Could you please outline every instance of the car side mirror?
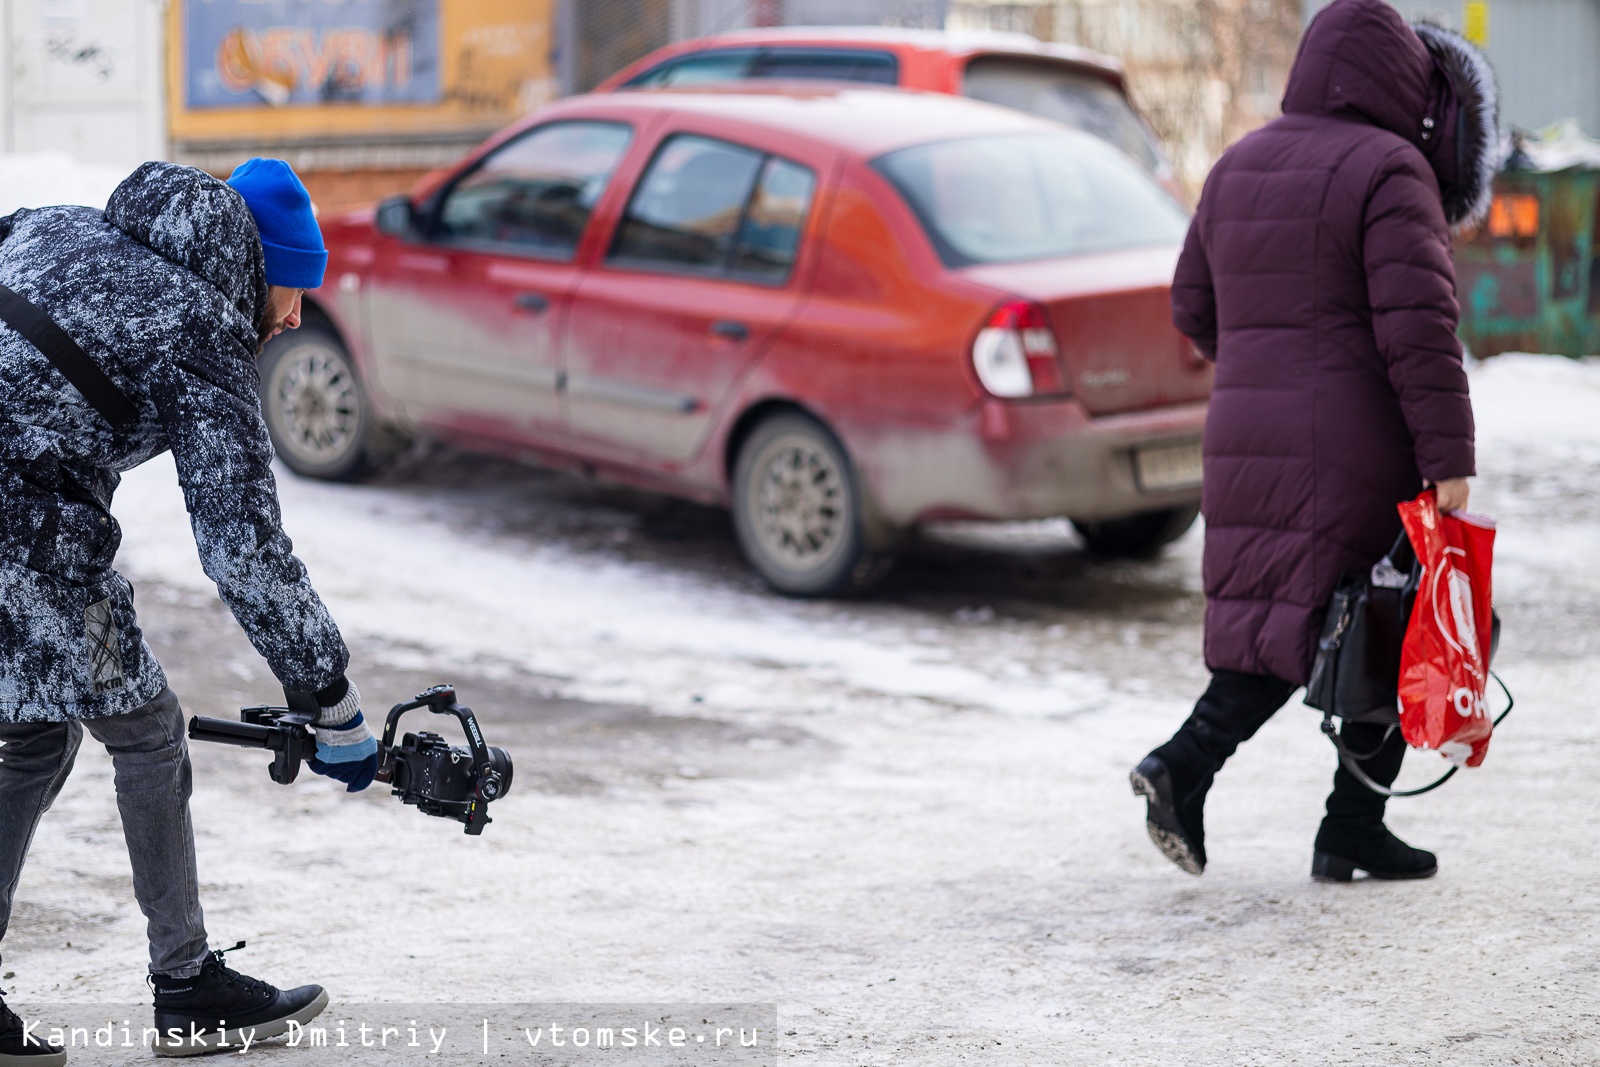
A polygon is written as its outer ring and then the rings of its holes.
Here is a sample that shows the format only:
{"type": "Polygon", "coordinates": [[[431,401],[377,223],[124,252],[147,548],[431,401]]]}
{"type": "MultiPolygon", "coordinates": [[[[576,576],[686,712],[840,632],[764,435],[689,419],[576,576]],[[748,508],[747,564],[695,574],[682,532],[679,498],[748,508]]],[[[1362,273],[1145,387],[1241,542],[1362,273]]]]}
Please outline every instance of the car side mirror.
{"type": "Polygon", "coordinates": [[[401,238],[414,238],[419,235],[421,228],[418,214],[408,197],[402,195],[388,198],[380,202],[376,210],[374,226],[380,233],[401,238]]]}

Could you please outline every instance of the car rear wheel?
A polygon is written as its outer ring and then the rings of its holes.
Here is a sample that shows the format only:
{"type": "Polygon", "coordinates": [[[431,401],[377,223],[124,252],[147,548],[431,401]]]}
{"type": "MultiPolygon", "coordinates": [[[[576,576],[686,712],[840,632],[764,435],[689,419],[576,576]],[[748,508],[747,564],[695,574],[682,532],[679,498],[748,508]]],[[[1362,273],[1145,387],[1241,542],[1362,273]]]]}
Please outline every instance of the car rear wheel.
{"type": "Polygon", "coordinates": [[[749,563],[775,591],[793,596],[823,596],[861,590],[882,573],[884,560],[868,550],[860,490],[854,468],[839,441],[819,421],[795,411],[771,416],[757,425],[740,446],[733,472],[732,499],[734,524],[740,546],[749,563]]]}
{"type": "Polygon", "coordinates": [[[375,468],[374,427],[370,407],[344,346],[328,327],[309,325],[280,334],[268,343],[261,358],[261,387],[263,412],[275,451],[293,471],[304,476],[337,481],[358,480],[375,468]]]}
{"type": "Polygon", "coordinates": [[[1073,520],[1073,525],[1092,552],[1104,555],[1132,557],[1149,557],[1164,546],[1178,539],[1192,526],[1200,511],[1199,504],[1147,512],[1120,519],[1096,521],[1073,520]]]}

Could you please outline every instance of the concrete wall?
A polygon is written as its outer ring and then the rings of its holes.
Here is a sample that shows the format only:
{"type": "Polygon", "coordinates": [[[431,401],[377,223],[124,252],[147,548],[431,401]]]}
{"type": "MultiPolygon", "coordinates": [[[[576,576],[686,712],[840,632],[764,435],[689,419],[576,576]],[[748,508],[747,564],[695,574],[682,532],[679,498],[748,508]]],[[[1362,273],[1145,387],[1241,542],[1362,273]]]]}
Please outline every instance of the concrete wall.
{"type": "MultiPolygon", "coordinates": [[[[1590,135],[1600,135],[1600,0],[1489,0],[1486,52],[1497,73],[1502,93],[1501,126],[1535,128],[1566,118],[1575,118],[1590,135]]],[[[1390,0],[1408,20],[1427,18],[1459,31],[1463,24],[1464,4],[1425,0],[1390,0]]],[[[1326,4],[1326,0],[1306,0],[1303,11],[1307,21],[1326,4]]]]}
{"type": "Polygon", "coordinates": [[[786,0],[784,15],[786,23],[792,25],[889,25],[925,28],[940,28],[945,24],[949,5],[945,0],[786,0]]]}
{"type": "Polygon", "coordinates": [[[163,92],[162,39],[165,0],[0,0],[0,152],[66,151],[82,162],[128,166],[167,155],[163,92]]]}
{"type": "Polygon", "coordinates": [[[744,29],[774,26],[882,25],[936,28],[943,26],[950,0],[558,0],[557,22],[560,45],[560,82],[563,93],[583,92],[647,53],[673,42],[744,29]]]}
{"type": "Polygon", "coordinates": [[[832,25],[892,25],[937,28],[944,24],[948,0],[673,0],[673,39],[681,39],[764,25],[819,26],[832,25]]]}

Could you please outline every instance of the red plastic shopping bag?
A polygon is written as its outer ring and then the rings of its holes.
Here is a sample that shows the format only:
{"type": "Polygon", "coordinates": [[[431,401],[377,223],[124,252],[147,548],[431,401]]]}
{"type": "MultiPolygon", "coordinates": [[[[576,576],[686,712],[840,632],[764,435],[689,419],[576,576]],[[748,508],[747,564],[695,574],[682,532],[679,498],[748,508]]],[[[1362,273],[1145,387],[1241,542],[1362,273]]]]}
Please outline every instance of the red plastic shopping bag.
{"type": "Polygon", "coordinates": [[[1413,747],[1438,751],[1452,762],[1476,768],[1485,758],[1493,726],[1486,700],[1492,630],[1491,573],[1495,529],[1492,519],[1460,513],[1439,513],[1432,489],[1398,506],[1402,522],[1424,571],[1404,636],[1399,683],[1400,714],[1403,737],[1413,747]]]}

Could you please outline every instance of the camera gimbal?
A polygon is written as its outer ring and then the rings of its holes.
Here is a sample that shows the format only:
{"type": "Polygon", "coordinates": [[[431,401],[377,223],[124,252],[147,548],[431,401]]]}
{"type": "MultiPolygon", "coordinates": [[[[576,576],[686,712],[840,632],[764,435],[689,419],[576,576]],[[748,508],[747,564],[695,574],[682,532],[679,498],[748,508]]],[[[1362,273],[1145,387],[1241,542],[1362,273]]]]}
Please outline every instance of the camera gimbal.
{"type": "MultiPolygon", "coordinates": [[[[438,684],[389,710],[378,746],[379,764],[375,779],[390,784],[392,794],[426,814],[461,821],[468,835],[479,835],[490,820],[486,806],[510,791],[513,761],[504,749],[486,745],[472,710],[458,703],[454,686],[438,684]],[[461,722],[469,747],[449,746],[440,735],[428,732],[406,733],[398,745],[393,741],[401,715],[424,706],[433,713],[452,716],[461,722]]],[[[287,707],[254,706],[241,709],[240,721],[195,716],[190,719],[188,737],[193,740],[269,749],[274,753],[269,773],[273,781],[287,785],[296,779],[302,762],[316,755],[316,741],[312,726],[321,712],[310,695],[286,692],[287,707]]]]}

